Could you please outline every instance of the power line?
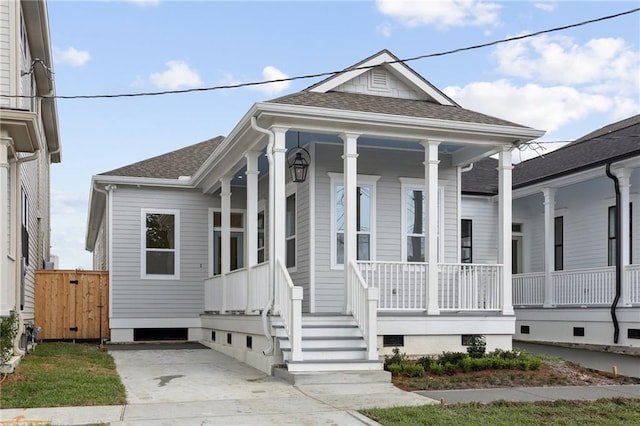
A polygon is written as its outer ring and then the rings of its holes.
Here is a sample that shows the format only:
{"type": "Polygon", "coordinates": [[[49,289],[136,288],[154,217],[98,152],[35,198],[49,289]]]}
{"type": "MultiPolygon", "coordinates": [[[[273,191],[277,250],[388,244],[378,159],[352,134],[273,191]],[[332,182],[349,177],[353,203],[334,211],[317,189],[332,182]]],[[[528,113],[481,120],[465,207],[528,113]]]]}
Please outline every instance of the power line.
{"type": "MultiPolygon", "coordinates": [[[[82,99],[115,98],[133,97],[154,96],[200,92],[239,88],[306,79],[329,76],[341,73],[347,71],[360,70],[364,70],[378,67],[383,64],[375,65],[355,67],[344,70],[323,72],[279,79],[267,80],[253,82],[197,88],[151,92],[147,92],[112,94],[84,95],[65,95],[41,96],[41,98],[62,99],[82,99]]],[[[572,24],[539,31],[529,34],[502,39],[489,42],[436,53],[426,54],[413,57],[386,62],[386,64],[403,63],[429,58],[444,56],[453,54],[487,47],[505,43],[529,38],[544,34],[555,32],[587,25],[612,19],[639,12],[640,8],[636,8],[627,11],[601,17],[572,24]]],[[[35,98],[39,96],[25,95],[0,95],[0,96],[10,98],[35,98]]]]}

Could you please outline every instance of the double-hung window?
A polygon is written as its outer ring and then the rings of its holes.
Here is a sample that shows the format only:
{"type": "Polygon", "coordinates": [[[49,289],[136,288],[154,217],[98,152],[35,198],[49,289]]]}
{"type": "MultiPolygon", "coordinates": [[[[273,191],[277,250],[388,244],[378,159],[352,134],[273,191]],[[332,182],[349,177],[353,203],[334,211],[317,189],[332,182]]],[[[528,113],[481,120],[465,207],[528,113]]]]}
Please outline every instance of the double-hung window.
{"type": "Polygon", "coordinates": [[[287,196],[286,201],[286,268],[296,268],[296,259],[297,255],[296,250],[296,213],[297,209],[296,202],[296,193],[294,192],[287,196]]]}
{"type": "Polygon", "coordinates": [[[258,234],[257,243],[257,260],[258,264],[265,262],[265,212],[264,208],[258,212],[257,221],[257,230],[258,234]]]}
{"type": "MultiPolygon", "coordinates": [[[[616,266],[616,234],[617,210],[616,206],[609,206],[608,211],[608,266],[616,266]]],[[[629,264],[632,264],[632,216],[632,203],[629,203],[629,264]]]]}
{"type": "Polygon", "coordinates": [[[437,223],[432,225],[431,229],[426,230],[426,219],[428,206],[425,198],[424,181],[421,179],[401,177],[402,206],[401,221],[402,238],[401,255],[402,261],[411,262],[426,262],[426,248],[428,232],[435,232],[438,237],[437,249],[438,253],[438,260],[442,250],[439,230],[442,219],[442,191],[440,187],[438,190],[438,203],[439,203],[437,223]]]}
{"type": "MultiPolygon", "coordinates": [[[[230,229],[229,262],[230,272],[244,267],[244,211],[233,210],[230,214],[230,229]]],[[[211,214],[212,222],[213,226],[212,231],[212,253],[213,266],[212,275],[220,275],[222,271],[222,215],[220,209],[212,209],[211,214]]]]}
{"type": "MultiPolygon", "coordinates": [[[[358,179],[356,190],[356,234],[357,260],[372,260],[375,249],[375,237],[374,233],[375,225],[375,183],[380,177],[360,175],[358,179]]],[[[345,239],[344,232],[345,219],[344,188],[342,174],[330,173],[332,184],[332,242],[332,266],[340,268],[344,265],[344,243],[345,239]]]]}
{"type": "Polygon", "coordinates": [[[564,263],[563,254],[563,237],[564,233],[563,228],[563,216],[554,217],[554,270],[559,271],[563,270],[564,263]]]}
{"type": "Polygon", "coordinates": [[[29,207],[28,198],[26,193],[23,188],[21,191],[21,238],[22,256],[24,259],[26,265],[29,265],[29,207]]]}
{"type": "Polygon", "coordinates": [[[471,219],[461,219],[461,263],[473,263],[472,231],[472,227],[473,228],[471,219]]]}
{"type": "Polygon", "coordinates": [[[175,210],[146,210],[142,209],[142,245],[141,268],[143,278],[174,279],[179,279],[179,252],[180,220],[179,211],[175,210]]]}

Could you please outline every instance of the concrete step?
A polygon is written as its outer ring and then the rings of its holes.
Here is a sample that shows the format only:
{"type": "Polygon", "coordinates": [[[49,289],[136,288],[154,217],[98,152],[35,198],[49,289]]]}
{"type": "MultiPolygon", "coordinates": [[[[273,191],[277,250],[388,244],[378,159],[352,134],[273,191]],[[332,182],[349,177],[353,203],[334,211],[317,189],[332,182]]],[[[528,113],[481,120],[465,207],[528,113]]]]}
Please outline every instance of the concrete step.
{"type": "MultiPolygon", "coordinates": [[[[337,360],[364,360],[366,353],[366,348],[352,348],[348,347],[346,348],[307,348],[303,349],[303,356],[305,360],[314,361],[337,360]]],[[[285,361],[290,359],[290,349],[286,348],[281,348],[282,354],[285,361]]]]}
{"type": "Polygon", "coordinates": [[[361,372],[366,371],[383,371],[383,362],[379,361],[355,360],[329,360],[325,361],[319,360],[314,361],[308,360],[298,362],[288,361],[286,362],[287,370],[292,373],[303,372],[322,372],[357,371],[361,372]]]}
{"type": "MultiPolygon", "coordinates": [[[[313,337],[325,337],[329,338],[334,337],[361,337],[361,333],[358,327],[354,325],[338,325],[332,326],[312,325],[308,326],[303,325],[302,330],[302,338],[313,337]]],[[[287,337],[286,332],[283,325],[273,325],[274,335],[277,337],[287,337]]]]}
{"type": "MultiPolygon", "coordinates": [[[[366,344],[361,336],[348,336],[338,337],[334,336],[332,337],[304,337],[302,340],[302,345],[303,351],[308,348],[326,348],[337,347],[360,348],[366,347],[366,344]]],[[[279,340],[280,348],[290,348],[290,340],[283,338],[279,340]]]]}
{"type": "MultiPolygon", "coordinates": [[[[325,371],[290,371],[285,368],[275,368],[273,372],[274,376],[282,379],[294,385],[338,384],[360,384],[387,383],[391,383],[391,376],[390,372],[382,370],[359,370],[351,371],[347,370],[325,371]]],[[[354,362],[351,366],[358,366],[354,362]]]]}

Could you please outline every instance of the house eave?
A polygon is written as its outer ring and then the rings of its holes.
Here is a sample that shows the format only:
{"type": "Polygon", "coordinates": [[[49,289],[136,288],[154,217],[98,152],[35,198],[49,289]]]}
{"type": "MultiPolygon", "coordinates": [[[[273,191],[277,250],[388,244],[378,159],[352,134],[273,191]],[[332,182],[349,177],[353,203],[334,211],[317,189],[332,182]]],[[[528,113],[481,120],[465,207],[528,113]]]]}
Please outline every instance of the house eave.
{"type": "Polygon", "coordinates": [[[39,149],[39,142],[37,120],[37,115],[33,112],[23,110],[5,109],[0,109],[0,123],[4,132],[13,140],[13,144],[15,151],[20,152],[32,153],[39,149]]]}

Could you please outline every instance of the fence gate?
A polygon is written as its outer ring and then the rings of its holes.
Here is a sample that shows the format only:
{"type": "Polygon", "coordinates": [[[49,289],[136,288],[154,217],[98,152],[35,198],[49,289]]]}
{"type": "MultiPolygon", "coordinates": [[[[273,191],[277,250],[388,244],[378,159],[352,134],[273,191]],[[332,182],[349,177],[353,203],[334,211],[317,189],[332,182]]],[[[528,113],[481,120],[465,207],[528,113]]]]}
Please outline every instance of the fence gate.
{"type": "Polygon", "coordinates": [[[40,270],[36,272],[35,293],[35,323],[42,328],[38,338],[45,340],[50,339],[109,339],[109,310],[108,271],[54,270],[40,270]]]}

